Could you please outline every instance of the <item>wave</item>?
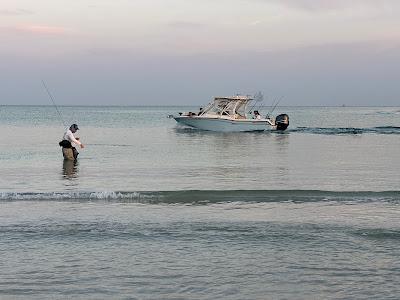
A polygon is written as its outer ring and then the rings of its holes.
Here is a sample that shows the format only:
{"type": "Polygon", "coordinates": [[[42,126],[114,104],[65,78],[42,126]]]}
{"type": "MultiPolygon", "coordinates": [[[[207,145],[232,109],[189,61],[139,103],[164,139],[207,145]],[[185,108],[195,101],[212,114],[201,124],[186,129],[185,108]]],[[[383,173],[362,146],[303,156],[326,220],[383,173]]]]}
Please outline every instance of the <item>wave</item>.
{"type": "Polygon", "coordinates": [[[184,204],[202,204],[232,202],[293,202],[297,203],[310,202],[335,201],[342,202],[371,202],[375,201],[400,202],[400,191],[384,191],[378,192],[364,191],[342,192],[311,190],[184,190],[180,191],[137,191],[133,192],[121,191],[81,192],[65,192],[31,193],[7,192],[0,193],[0,201],[106,201],[147,203],[184,204]]]}
{"type": "Polygon", "coordinates": [[[370,228],[368,229],[360,229],[354,232],[355,235],[365,238],[369,239],[378,240],[400,240],[400,230],[396,229],[376,228],[370,228]]]}
{"type": "Polygon", "coordinates": [[[337,128],[311,127],[299,127],[286,130],[289,132],[312,133],[313,134],[338,135],[345,134],[363,134],[367,133],[382,134],[400,134],[400,127],[394,126],[377,126],[379,127],[365,128],[355,128],[351,127],[337,128]]]}
{"type": "Polygon", "coordinates": [[[371,115],[377,114],[380,115],[393,115],[400,114],[400,110],[397,110],[393,111],[380,111],[372,113],[369,114],[371,115]]]}

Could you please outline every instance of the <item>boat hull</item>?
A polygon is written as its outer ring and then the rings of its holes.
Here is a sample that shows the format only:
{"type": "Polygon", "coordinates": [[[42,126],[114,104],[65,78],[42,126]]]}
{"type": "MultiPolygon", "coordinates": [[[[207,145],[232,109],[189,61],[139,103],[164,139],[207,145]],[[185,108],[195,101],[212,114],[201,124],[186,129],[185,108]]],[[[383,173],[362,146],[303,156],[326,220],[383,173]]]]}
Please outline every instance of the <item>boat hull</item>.
{"type": "Polygon", "coordinates": [[[231,120],[219,118],[208,118],[196,117],[180,116],[178,117],[173,117],[178,123],[202,130],[222,132],[235,132],[258,131],[263,131],[268,130],[275,129],[275,126],[273,126],[266,120],[231,120]]]}

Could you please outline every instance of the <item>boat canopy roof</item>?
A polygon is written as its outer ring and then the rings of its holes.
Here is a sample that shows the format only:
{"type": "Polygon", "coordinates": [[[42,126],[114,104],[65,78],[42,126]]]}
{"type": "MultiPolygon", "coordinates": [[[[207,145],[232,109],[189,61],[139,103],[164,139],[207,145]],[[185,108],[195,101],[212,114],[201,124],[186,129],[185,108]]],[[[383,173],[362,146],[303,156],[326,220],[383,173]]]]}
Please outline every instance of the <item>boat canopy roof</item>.
{"type": "Polygon", "coordinates": [[[225,97],[216,97],[215,96],[214,101],[249,101],[253,100],[253,98],[249,96],[239,95],[235,95],[237,96],[225,97]]]}

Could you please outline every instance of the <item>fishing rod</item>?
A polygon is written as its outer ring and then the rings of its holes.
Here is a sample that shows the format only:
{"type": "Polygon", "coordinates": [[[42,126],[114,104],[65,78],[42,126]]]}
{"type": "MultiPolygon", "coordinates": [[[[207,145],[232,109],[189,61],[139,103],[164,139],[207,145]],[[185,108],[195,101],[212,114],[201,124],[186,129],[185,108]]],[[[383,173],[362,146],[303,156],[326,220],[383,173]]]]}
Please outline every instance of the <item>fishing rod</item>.
{"type": "Polygon", "coordinates": [[[264,101],[261,101],[259,105],[257,106],[255,110],[259,111],[259,109],[260,111],[262,106],[263,108],[264,101]]]}
{"type": "MultiPolygon", "coordinates": [[[[264,99],[263,101],[264,97],[263,96],[261,102],[257,105],[256,110],[260,110],[262,106],[263,108],[264,105],[264,99]]],[[[267,98],[266,101],[268,99],[268,95],[266,98],[267,98]]]]}
{"type": "Polygon", "coordinates": [[[64,127],[67,127],[65,122],[64,121],[64,120],[61,113],[58,108],[52,95],[47,87],[47,86],[44,81],[43,79],[42,82],[42,83],[53,104],[59,116],[62,123],[63,123],[64,127]]]}
{"type": "Polygon", "coordinates": [[[249,113],[251,113],[253,109],[257,104],[257,102],[261,101],[262,102],[263,102],[263,98],[264,98],[263,94],[260,92],[259,92],[255,94],[254,97],[255,102],[254,103],[252,107],[250,108],[249,113]]]}
{"type": "Polygon", "coordinates": [[[274,111],[277,106],[281,101],[283,98],[283,96],[281,96],[275,105],[272,109],[271,113],[274,111]]]}
{"type": "Polygon", "coordinates": [[[270,116],[273,112],[277,106],[281,101],[283,98],[283,97],[282,95],[279,99],[275,99],[272,104],[271,106],[271,110],[268,112],[267,116],[270,116]]]}
{"type": "Polygon", "coordinates": [[[272,111],[272,109],[276,102],[276,98],[274,98],[271,104],[270,109],[267,113],[267,118],[269,118],[272,111]]]}

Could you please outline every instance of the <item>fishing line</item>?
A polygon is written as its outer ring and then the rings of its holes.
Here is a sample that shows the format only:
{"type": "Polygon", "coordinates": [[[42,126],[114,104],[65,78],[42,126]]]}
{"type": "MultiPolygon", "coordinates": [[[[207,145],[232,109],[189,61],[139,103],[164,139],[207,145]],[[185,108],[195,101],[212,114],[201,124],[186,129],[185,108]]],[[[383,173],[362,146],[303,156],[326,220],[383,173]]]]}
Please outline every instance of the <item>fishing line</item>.
{"type": "Polygon", "coordinates": [[[42,82],[42,83],[53,104],[59,116],[62,123],[63,123],[64,127],[67,127],[65,123],[61,113],[58,108],[52,95],[46,85],[43,79],[42,82]]]}

